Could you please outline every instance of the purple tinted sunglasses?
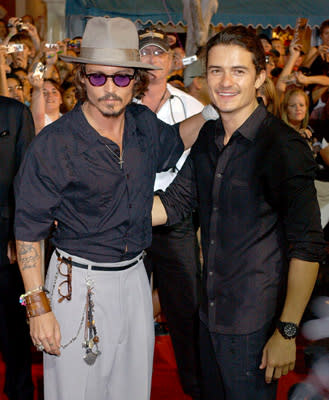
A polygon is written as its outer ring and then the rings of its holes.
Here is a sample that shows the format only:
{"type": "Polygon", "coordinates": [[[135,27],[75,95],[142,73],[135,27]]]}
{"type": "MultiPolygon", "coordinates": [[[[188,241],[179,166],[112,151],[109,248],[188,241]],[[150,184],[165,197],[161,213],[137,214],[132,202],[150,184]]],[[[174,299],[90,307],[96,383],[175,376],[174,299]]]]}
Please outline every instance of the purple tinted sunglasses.
{"type": "Polygon", "coordinates": [[[85,74],[89,81],[92,86],[99,87],[103,86],[106,83],[108,78],[111,78],[116,86],[121,87],[127,87],[130,83],[132,79],[134,79],[135,74],[131,75],[127,74],[115,73],[117,74],[108,75],[101,73],[88,73],[90,74],[85,74]]]}

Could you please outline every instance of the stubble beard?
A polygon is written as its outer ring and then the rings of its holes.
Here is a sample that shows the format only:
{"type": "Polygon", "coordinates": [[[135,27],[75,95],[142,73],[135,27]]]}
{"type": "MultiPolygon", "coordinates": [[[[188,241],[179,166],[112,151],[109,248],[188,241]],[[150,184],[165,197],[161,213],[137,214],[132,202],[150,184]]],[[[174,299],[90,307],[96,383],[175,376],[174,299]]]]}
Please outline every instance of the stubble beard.
{"type": "Polygon", "coordinates": [[[110,118],[117,118],[123,114],[125,112],[126,106],[124,106],[117,111],[113,111],[113,105],[107,105],[108,109],[103,109],[100,105],[103,100],[112,99],[122,102],[122,98],[114,94],[110,93],[98,98],[96,103],[91,100],[87,95],[87,98],[88,102],[98,109],[98,110],[102,115],[103,117],[110,118]]]}

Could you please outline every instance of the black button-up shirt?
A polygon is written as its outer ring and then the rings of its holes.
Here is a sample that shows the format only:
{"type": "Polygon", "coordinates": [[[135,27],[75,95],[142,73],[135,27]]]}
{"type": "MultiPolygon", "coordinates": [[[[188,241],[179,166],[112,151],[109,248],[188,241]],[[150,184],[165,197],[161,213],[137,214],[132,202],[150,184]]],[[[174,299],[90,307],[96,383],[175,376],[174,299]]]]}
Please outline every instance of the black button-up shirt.
{"type": "Polygon", "coordinates": [[[318,261],[323,257],[324,247],[319,212],[313,180],[317,168],[306,142],[294,131],[267,112],[263,105],[259,105],[254,112],[233,135],[227,145],[223,144],[224,130],[220,120],[206,122],[184,166],[173,183],[165,193],[159,193],[168,214],[168,224],[175,223],[193,207],[198,208],[200,214],[202,245],[204,262],[203,297],[201,309],[201,318],[212,331],[230,334],[243,334],[255,331],[273,318],[278,309],[278,300],[284,300],[284,287],[289,257],[310,261],[318,261]]]}
{"type": "Polygon", "coordinates": [[[29,109],[19,101],[6,97],[0,96],[0,264],[6,264],[9,262],[7,256],[7,246],[8,240],[14,240],[13,234],[14,212],[15,205],[13,193],[13,181],[29,144],[35,136],[34,125],[32,115],[29,109]]]}
{"type": "Polygon", "coordinates": [[[16,201],[15,235],[18,240],[29,241],[38,241],[46,237],[54,220],[58,220],[58,227],[55,231],[53,239],[54,245],[72,254],[98,262],[115,262],[132,258],[151,244],[151,213],[155,173],[173,167],[184,149],[179,135],[178,126],[170,126],[157,119],[156,115],[143,105],[130,104],[126,109],[123,139],[123,168],[118,164],[118,159],[106,146],[119,156],[119,147],[113,142],[102,136],[89,125],[79,105],[60,119],[47,127],[36,137],[28,151],[15,183],[16,201]]]}

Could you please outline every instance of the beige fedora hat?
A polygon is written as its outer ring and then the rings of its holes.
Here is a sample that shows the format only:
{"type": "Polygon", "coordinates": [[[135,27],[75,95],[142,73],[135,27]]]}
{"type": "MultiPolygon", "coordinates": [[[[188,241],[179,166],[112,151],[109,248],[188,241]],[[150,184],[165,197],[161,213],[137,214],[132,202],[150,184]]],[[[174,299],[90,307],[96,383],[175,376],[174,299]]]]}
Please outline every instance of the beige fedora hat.
{"type": "Polygon", "coordinates": [[[88,20],[82,39],[80,54],[78,57],[60,56],[63,61],[72,63],[80,63],[137,68],[148,69],[161,69],[150,64],[140,62],[139,47],[139,40],[137,30],[133,22],[124,18],[94,17],[88,20]]]}

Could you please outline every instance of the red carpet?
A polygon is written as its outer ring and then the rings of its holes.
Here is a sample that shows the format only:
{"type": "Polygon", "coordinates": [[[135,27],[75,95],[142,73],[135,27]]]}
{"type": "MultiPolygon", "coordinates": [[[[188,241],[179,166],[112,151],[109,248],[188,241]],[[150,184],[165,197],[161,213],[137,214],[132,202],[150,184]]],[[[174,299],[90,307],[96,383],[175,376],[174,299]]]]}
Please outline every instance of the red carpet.
{"type": "MultiPolygon", "coordinates": [[[[190,397],[184,394],[180,385],[175,361],[174,354],[169,336],[157,336],[156,341],[156,345],[154,357],[154,368],[152,386],[151,400],[191,400],[190,397]]],[[[306,377],[306,371],[303,354],[303,342],[298,347],[296,369],[284,377],[280,379],[278,391],[277,400],[287,400],[287,394],[290,387],[294,384],[302,380],[306,377]]],[[[39,355],[34,356],[35,361],[32,367],[33,379],[36,390],[34,400],[43,400],[42,377],[42,364],[39,355]]],[[[0,400],[7,400],[7,397],[2,393],[3,389],[5,368],[4,363],[0,359],[0,400]]]]}

